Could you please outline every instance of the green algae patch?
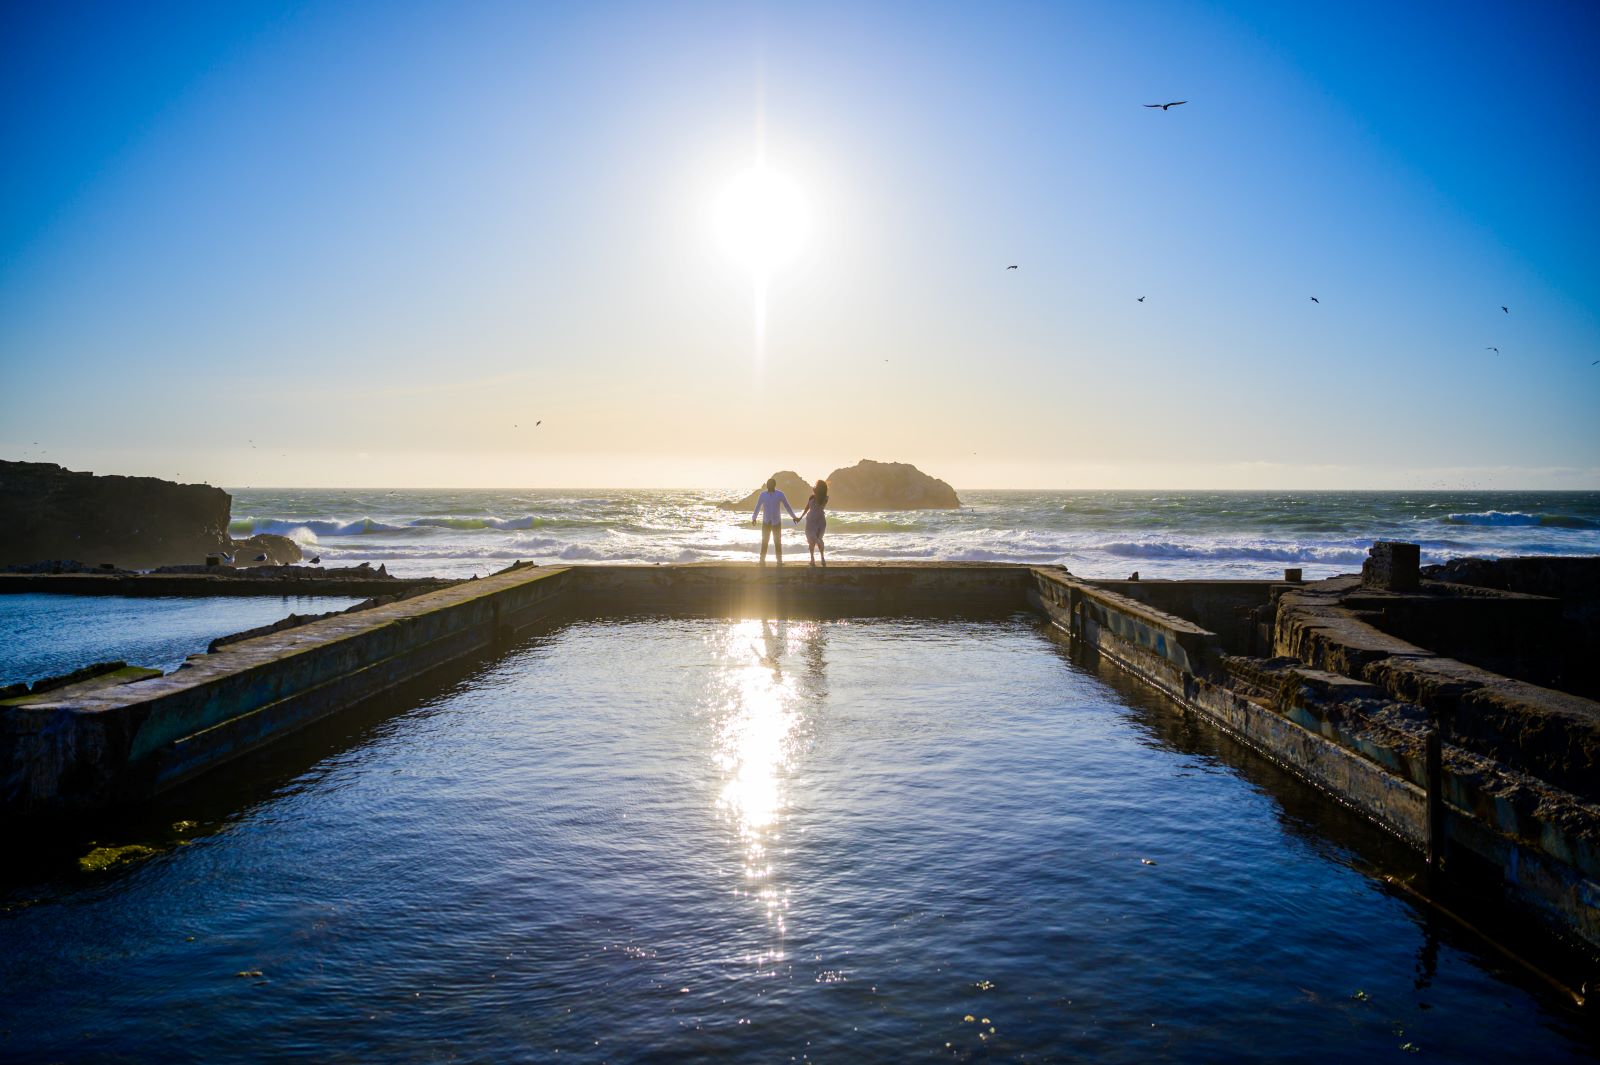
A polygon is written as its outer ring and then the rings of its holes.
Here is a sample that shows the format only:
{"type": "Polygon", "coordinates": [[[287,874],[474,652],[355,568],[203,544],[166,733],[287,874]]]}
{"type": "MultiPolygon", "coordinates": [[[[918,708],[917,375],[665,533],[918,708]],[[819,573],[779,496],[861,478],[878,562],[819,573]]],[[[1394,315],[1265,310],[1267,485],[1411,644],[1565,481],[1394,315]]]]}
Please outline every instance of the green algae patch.
{"type": "Polygon", "coordinates": [[[98,873],[125,864],[146,859],[162,852],[156,848],[140,844],[132,844],[119,847],[97,847],[78,860],[79,870],[86,873],[98,873]]]}

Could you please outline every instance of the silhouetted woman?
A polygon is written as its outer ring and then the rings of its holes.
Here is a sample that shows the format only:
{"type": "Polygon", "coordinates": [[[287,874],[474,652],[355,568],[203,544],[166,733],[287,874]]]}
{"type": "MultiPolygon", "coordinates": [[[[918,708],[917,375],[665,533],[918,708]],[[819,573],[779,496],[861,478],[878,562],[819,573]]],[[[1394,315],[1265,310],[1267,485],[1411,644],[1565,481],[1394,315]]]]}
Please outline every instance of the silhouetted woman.
{"type": "Polygon", "coordinates": [[[826,519],[825,510],[828,498],[828,487],[825,481],[819,479],[800,516],[795,519],[797,523],[801,518],[805,518],[805,533],[811,556],[811,565],[816,565],[817,556],[821,554],[822,566],[827,566],[823,539],[826,527],[826,519]]]}

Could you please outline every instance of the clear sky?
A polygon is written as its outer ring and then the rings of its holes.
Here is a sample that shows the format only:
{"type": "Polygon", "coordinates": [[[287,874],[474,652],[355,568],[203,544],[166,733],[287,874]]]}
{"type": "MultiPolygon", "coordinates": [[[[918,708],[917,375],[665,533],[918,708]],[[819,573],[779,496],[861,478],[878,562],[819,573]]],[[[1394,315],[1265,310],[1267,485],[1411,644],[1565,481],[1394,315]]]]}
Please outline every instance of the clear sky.
{"type": "Polygon", "coordinates": [[[912,462],[960,487],[1600,487],[1600,222],[1600,7],[1592,3],[1303,4],[100,4],[11,2],[0,12],[0,456],[238,486],[742,486],[778,467],[814,476],[864,457],[912,462]],[[729,189],[760,160],[766,175],[753,207],[729,189]]]}

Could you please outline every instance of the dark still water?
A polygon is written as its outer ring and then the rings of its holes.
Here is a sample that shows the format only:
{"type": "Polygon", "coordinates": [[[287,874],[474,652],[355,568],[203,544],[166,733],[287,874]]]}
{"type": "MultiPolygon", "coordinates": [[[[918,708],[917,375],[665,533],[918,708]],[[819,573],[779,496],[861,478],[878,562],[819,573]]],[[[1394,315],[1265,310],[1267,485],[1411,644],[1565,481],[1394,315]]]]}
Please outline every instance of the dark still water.
{"type": "Polygon", "coordinates": [[[1385,887],[1372,871],[1415,872],[1414,858],[1269,766],[1157,701],[1074,665],[1035,622],[651,620],[572,624],[384,716],[339,723],[182,793],[98,843],[152,845],[156,855],[94,874],[64,863],[11,875],[0,927],[0,1057],[24,1060],[254,1061],[839,1060],[1587,1060],[1594,1046],[1556,999],[1385,887]]]}

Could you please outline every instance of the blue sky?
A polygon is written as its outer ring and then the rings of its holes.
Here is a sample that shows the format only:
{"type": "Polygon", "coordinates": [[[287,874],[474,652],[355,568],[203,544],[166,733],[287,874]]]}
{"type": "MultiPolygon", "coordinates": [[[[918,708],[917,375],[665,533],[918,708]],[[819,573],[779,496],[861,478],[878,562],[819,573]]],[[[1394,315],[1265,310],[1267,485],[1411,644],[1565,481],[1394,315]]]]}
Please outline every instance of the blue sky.
{"type": "Polygon", "coordinates": [[[0,456],[233,485],[736,485],[773,468],[825,470],[866,457],[912,461],[962,487],[1600,487],[1600,139],[1594,135],[1600,11],[1591,5],[524,5],[14,5],[0,20],[0,456]],[[761,282],[714,241],[717,194],[760,154],[806,194],[810,224],[803,249],[761,282]],[[755,290],[764,288],[765,326],[755,329],[755,290]],[[1189,99],[1166,113],[1142,103],[1189,99]]]}

